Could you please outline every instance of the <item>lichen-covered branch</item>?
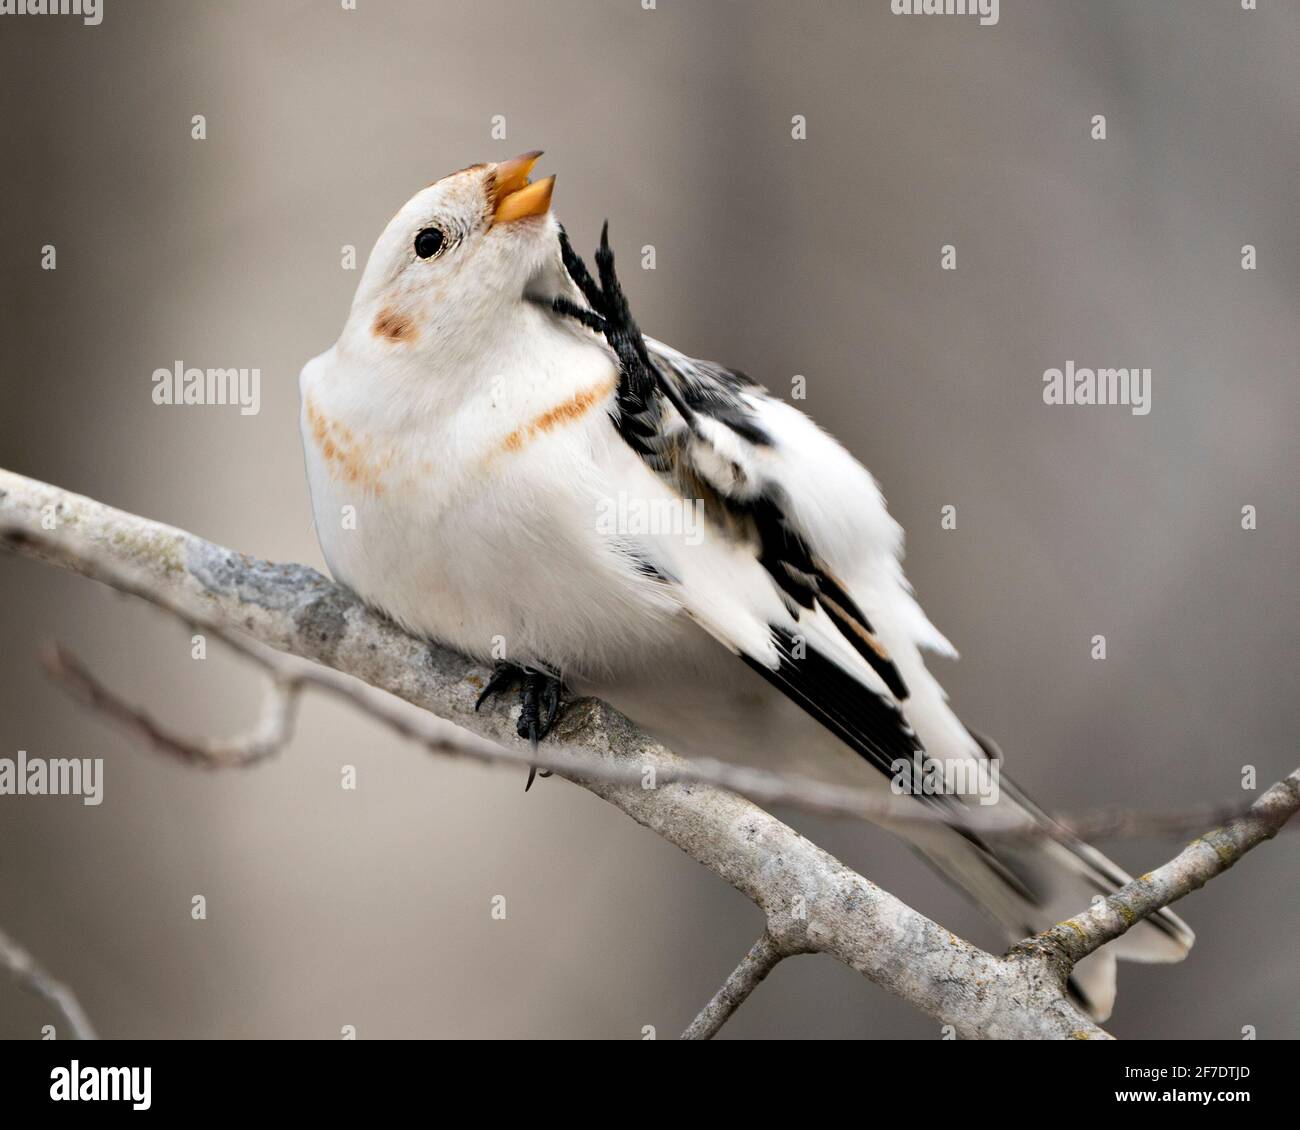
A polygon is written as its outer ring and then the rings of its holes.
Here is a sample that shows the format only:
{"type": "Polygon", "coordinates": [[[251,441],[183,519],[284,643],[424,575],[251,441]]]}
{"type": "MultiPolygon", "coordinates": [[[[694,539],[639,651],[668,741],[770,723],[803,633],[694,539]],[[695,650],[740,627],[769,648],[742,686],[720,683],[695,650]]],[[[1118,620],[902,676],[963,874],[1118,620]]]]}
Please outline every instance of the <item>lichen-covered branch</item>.
{"type": "Polygon", "coordinates": [[[1101,946],[1125,933],[1137,922],[1204,886],[1208,881],[1233,866],[1248,851],[1276,835],[1300,808],[1300,768],[1262,793],[1247,812],[1200,836],[1169,862],[1136,879],[1082,913],[1021,944],[1021,948],[1045,953],[1060,961],[1065,971],[1101,946]]]}
{"type": "MultiPolygon", "coordinates": [[[[516,736],[507,710],[498,706],[476,715],[474,704],[488,672],[464,656],[411,637],[344,589],[303,565],[276,565],[223,548],[189,534],[0,469],[0,539],[11,548],[113,584],[208,629],[247,654],[258,651],[250,640],[333,669],[272,666],[277,676],[338,694],[438,752],[535,763],[576,781],[662,836],[751,898],[765,914],[770,944],[781,953],[817,952],[831,955],[971,1038],[1107,1038],[1064,997],[1064,972],[1072,959],[1060,949],[1021,947],[1000,958],[970,945],[854,872],[767,812],[733,792],[700,782],[700,766],[679,759],[608,706],[591,698],[571,705],[555,730],[556,750],[533,753],[516,736]],[[404,699],[479,736],[478,745],[435,735],[397,714],[372,687],[404,699]]],[[[738,769],[735,787],[756,781],[771,790],[788,787],[738,769]]],[[[115,702],[119,721],[137,725],[139,711],[115,702]]],[[[740,970],[735,988],[754,988],[740,970]]]]}

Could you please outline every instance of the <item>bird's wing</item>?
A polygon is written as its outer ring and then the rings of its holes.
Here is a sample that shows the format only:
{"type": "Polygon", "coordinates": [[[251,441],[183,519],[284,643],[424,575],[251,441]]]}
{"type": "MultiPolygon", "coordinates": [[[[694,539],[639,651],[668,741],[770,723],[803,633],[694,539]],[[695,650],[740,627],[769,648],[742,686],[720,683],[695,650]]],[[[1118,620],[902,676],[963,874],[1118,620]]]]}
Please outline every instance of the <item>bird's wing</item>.
{"type": "MultiPolygon", "coordinates": [[[[599,286],[561,229],[558,245],[573,291],[586,299],[586,308],[566,294],[551,299],[551,308],[603,334],[617,359],[620,377],[612,414],[617,432],[678,500],[699,500],[711,534],[707,551],[677,554],[677,574],[664,573],[685,610],[715,637],[874,766],[892,777],[900,760],[923,764],[924,748],[900,706],[910,693],[893,657],[834,565],[842,562],[881,582],[872,597],[891,609],[896,634],[914,657],[919,644],[950,648],[912,601],[898,563],[901,531],[888,515],[873,480],[855,459],[801,413],[768,396],[756,383],[735,370],[689,357],[640,333],[616,275],[606,224],[596,256],[599,286]]],[[[925,697],[943,696],[918,659],[914,666],[925,680],[925,697]]]]}
{"type": "MultiPolygon", "coordinates": [[[[703,498],[714,528],[730,532],[726,550],[714,547],[712,572],[686,559],[680,599],[690,614],[719,640],[870,763],[890,777],[905,760],[908,773],[929,772],[932,758],[996,759],[996,749],[973,737],[947,707],[942,690],[926,669],[917,648],[953,652],[916,603],[900,571],[901,531],[886,512],[877,485],[864,468],[805,415],[771,396],[741,373],[691,358],[646,337],[643,344],[662,396],[620,397],[616,426],[628,441],[681,498],[703,498]]],[[[1118,888],[1128,877],[1092,848],[1073,839],[995,849],[969,828],[929,824],[900,830],[942,871],[970,893],[1016,938],[1062,918],[1095,894],[1118,888]]],[[[1103,1020],[1115,996],[1114,957],[1153,962],[1179,960],[1192,943],[1191,930],[1166,908],[1074,972],[1070,988],[1103,1020]]],[[[1002,776],[1002,808],[1048,826],[1049,819],[1002,776]]],[[[942,813],[962,803],[956,796],[913,794],[942,813]]]]}
{"type": "MultiPolygon", "coordinates": [[[[836,532],[835,526],[856,520],[844,513],[844,462],[851,464],[867,490],[876,490],[864,469],[804,415],[772,398],[743,373],[690,357],[646,337],[646,353],[657,371],[661,394],[620,404],[614,424],[634,451],[684,499],[700,499],[711,531],[722,534],[734,559],[725,569],[725,600],[715,573],[711,583],[681,580],[683,606],[711,634],[879,770],[892,777],[899,759],[924,758],[924,750],[902,707],[910,693],[896,663],[821,543],[859,536],[861,530],[836,532]],[[795,480],[824,473],[821,514],[794,502],[808,497],[808,482],[795,480]]],[[[893,562],[898,528],[886,518],[881,556],[893,562]]]]}

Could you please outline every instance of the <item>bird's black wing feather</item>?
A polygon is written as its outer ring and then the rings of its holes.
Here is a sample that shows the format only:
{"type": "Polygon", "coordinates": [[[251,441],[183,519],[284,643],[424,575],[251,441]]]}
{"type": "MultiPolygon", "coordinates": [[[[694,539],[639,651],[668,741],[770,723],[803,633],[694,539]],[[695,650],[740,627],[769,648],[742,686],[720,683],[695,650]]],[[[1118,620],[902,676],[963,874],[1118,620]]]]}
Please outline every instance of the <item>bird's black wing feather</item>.
{"type": "Polygon", "coordinates": [[[908,697],[908,688],[864,612],[801,532],[779,487],[756,481],[741,463],[720,450],[719,426],[744,450],[772,447],[776,441],[761,424],[752,405],[767,393],[745,373],[711,362],[691,358],[644,336],[632,317],[615,271],[606,229],[596,256],[598,283],[561,232],[561,248],[567,270],[590,307],[589,312],[562,298],[553,307],[602,332],[618,358],[621,377],[611,420],[623,439],[654,471],[669,480],[682,497],[702,499],[709,517],[732,537],[748,542],[795,619],[819,609],[889,689],[887,694],[878,693],[809,641],[795,641],[783,627],[770,625],[779,661],[775,670],[755,656],[741,656],[768,681],[886,775],[893,776],[895,762],[924,758],[924,750],[898,705],[908,697]]]}

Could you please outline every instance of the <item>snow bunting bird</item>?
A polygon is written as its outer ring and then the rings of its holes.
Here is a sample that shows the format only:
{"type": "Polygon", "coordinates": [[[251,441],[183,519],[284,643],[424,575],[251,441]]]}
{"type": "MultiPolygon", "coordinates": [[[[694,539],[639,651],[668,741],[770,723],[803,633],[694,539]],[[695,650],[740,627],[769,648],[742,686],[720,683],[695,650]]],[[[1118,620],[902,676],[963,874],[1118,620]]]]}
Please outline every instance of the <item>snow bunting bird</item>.
{"type": "MultiPolygon", "coordinates": [[[[593,281],[549,209],[555,177],[529,181],[538,153],[456,171],[417,193],[388,224],[370,255],[340,340],[301,371],[302,432],[318,536],[333,575],[408,629],[487,661],[508,655],[488,690],[522,680],[521,736],[543,737],[559,707],[559,684],[607,699],[684,756],[721,756],[891,791],[891,782],[990,766],[997,752],[958,721],[921,653],[955,654],[916,602],[899,566],[902,536],[869,472],[811,420],[737,371],[687,356],[641,334],[629,313],[604,238],[593,281]]],[[[1018,940],[1078,911],[1129,878],[1098,851],[1069,837],[990,842],[935,820],[893,827],[1018,940]]],[[[1096,1018],[1106,1018],[1114,1001],[1115,957],[1151,962],[1178,961],[1193,943],[1190,929],[1166,909],[1079,964],[1072,987],[1096,1018]]],[[[1049,820],[1002,776],[998,803],[1006,814],[1049,820]]],[[[941,812],[962,798],[921,796],[915,802],[941,812]]]]}

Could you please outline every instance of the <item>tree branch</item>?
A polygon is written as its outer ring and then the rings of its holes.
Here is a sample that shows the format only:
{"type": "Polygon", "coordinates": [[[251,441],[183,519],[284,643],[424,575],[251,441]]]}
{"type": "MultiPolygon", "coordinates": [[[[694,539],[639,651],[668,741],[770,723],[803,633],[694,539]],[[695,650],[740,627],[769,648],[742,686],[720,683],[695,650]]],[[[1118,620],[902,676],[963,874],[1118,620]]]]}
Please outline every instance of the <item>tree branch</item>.
{"type": "Polygon", "coordinates": [[[752,992],[767,976],[777,964],[791,954],[784,949],[771,934],[764,931],[723,985],[682,1034],[682,1040],[710,1040],[752,992]]]}
{"type": "MultiPolygon", "coordinates": [[[[1061,946],[1023,944],[1002,958],[983,952],[908,907],[742,797],[701,782],[701,766],[682,761],[603,703],[590,699],[571,704],[555,730],[556,749],[532,752],[516,736],[506,708],[473,711],[488,672],[464,656],[411,637],[349,592],[302,565],[276,565],[230,551],[186,533],[0,469],[0,536],[11,548],[105,581],[208,629],[292,687],[311,683],[348,700],[436,752],[537,764],[576,781],[659,834],[751,898],[767,916],[766,943],[782,953],[826,952],[956,1029],[961,1036],[1004,1038],[1107,1038],[1064,997],[1064,976],[1075,959],[1061,946]],[[478,735],[452,738],[435,720],[397,712],[373,687],[413,703],[478,735]],[[334,669],[310,668],[266,655],[244,637],[334,669]]],[[[842,791],[800,793],[788,779],[727,766],[730,786],[850,812],[862,811],[866,796],[842,791]]],[[[710,1006],[719,1025],[756,982],[742,965],[710,1006]]],[[[292,703],[287,691],[258,729],[263,738],[287,736],[292,703]]],[[[64,654],[62,672],[91,697],[105,693],[80,665],[70,667],[64,654]]],[[[109,696],[108,708],[119,721],[140,729],[143,713],[109,696]]],[[[1146,892],[1144,914],[1180,894],[1172,886],[1146,892]]],[[[191,754],[209,747],[164,733],[163,738],[191,754]]],[[[267,748],[269,741],[234,740],[240,752],[267,748]]],[[[1260,841],[1243,838],[1238,854],[1260,841]]]]}
{"type": "Polygon", "coordinates": [[[24,948],[0,929],[0,963],[23,989],[50,1002],[56,1009],[74,1038],[81,1040],[94,1040],[96,1036],[89,1020],[71,989],[48,973],[24,948]]]}
{"type": "Polygon", "coordinates": [[[143,737],[156,748],[186,762],[214,768],[225,768],[253,764],[280,751],[292,739],[300,683],[296,679],[277,677],[268,679],[262,713],[257,725],[246,734],[231,739],[217,740],[184,737],[160,725],[147,712],[124,701],[99,681],[77,657],[56,643],[42,655],[42,662],[48,673],[74,697],[143,737]]]}
{"type": "Polygon", "coordinates": [[[1248,851],[1276,835],[1300,808],[1300,768],[1265,791],[1244,815],[1232,819],[1191,842],[1176,858],[1131,882],[1082,913],[1021,944],[1026,951],[1036,950],[1054,957],[1066,971],[1102,945],[1122,935],[1136,923],[1207,884],[1209,880],[1229,869],[1248,851]]]}

